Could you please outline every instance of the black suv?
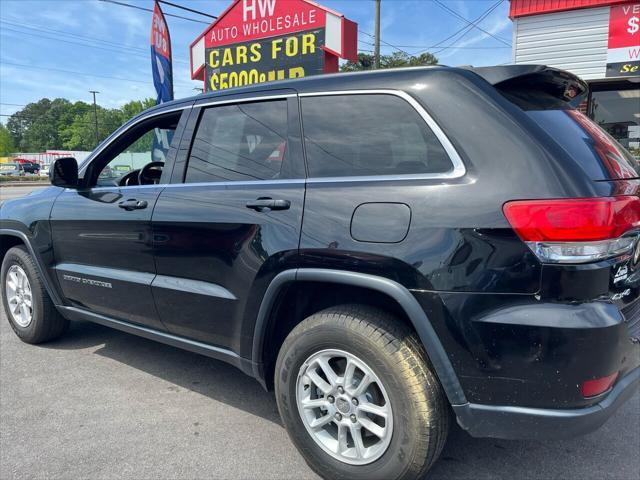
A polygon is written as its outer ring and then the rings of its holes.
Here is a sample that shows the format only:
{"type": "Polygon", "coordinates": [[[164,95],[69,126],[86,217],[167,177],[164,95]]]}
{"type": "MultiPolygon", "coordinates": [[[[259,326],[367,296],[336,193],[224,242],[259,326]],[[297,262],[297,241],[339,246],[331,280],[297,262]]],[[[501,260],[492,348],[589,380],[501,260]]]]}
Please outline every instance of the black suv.
{"type": "Polygon", "coordinates": [[[41,168],[39,163],[35,162],[24,162],[22,165],[24,169],[25,173],[38,174],[39,174],[41,168]]]}
{"type": "Polygon", "coordinates": [[[23,342],[40,343],[60,336],[72,320],[89,320],[229,362],[275,391],[282,420],[306,461],[324,477],[357,479],[410,479],[422,476],[439,456],[452,418],[473,436],[525,439],[569,437],[596,429],[631,395],[640,382],[640,166],[627,151],[577,109],[588,87],[572,74],[542,66],[507,66],[479,69],[436,67],[325,76],[236,89],[164,104],[140,114],[107,138],[79,168],[73,158],[59,159],[51,170],[52,187],[23,199],[8,201],[0,209],[2,244],[2,296],[9,322],[23,342]]]}

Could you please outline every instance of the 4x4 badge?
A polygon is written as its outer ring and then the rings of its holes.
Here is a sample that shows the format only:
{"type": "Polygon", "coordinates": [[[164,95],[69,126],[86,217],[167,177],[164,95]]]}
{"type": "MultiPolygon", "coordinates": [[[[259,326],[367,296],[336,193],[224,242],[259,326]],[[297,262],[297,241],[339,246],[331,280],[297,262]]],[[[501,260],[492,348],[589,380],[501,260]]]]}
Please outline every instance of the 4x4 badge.
{"type": "Polygon", "coordinates": [[[614,279],[614,283],[618,283],[619,282],[627,279],[628,275],[628,269],[626,265],[624,265],[619,268],[615,274],[614,279]]]}

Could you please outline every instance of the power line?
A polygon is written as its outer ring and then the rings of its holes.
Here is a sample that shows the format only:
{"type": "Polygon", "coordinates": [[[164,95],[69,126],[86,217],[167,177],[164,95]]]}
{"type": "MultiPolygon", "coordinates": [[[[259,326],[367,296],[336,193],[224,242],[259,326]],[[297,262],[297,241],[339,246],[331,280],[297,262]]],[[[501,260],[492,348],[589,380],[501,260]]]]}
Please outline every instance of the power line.
{"type": "Polygon", "coordinates": [[[176,4],[165,0],[158,0],[159,3],[161,3],[177,8],[204,16],[214,19],[215,19],[219,18],[216,16],[212,15],[193,9],[176,4]]]}
{"type": "Polygon", "coordinates": [[[489,6],[489,8],[479,16],[473,20],[471,25],[465,25],[441,41],[436,45],[440,46],[448,40],[462,33],[455,41],[454,39],[454,44],[460,40],[468,33],[473,29],[473,27],[481,22],[486,18],[500,5],[505,1],[503,0],[497,0],[494,4],[489,6]]]}
{"type": "MultiPolygon", "coordinates": [[[[0,61],[0,65],[7,65],[22,68],[41,70],[56,71],[64,73],[68,73],[91,77],[111,79],[131,82],[149,84],[150,82],[146,80],[141,80],[110,76],[93,74],[71,70],[61,69],[51,67],[39,66],[28,65],[16,63],[0,61]]],[[[191,87],[193,85],[182,84],[182,86],[187,87],[187,86],[191,87]]]]}
{"type": "Polygon", "coordinates": [[[44,31],[58,35],[73,37],[88,41],[97,42],[101,44],[110,44],[116,47],[138,51],[142,53],[148,53],[149,49],[147,48],[137,47],[129,45],[124,45],[104,38],[81,35],[76,33],[59,30],[54,29],[37,24],[17,22],[11,17],[11,21],[0,19],[0,23],[5,23],[12,26],[34,30],[38,32],[44,31]]]}
{"type": "Polygon", "coordinates": [[[499,37],[478,26],[477,24],[468,20],[447,6],[439,0],[433,0],[436,4],[446,11],[458,18],[462,20],[474,28],[479,30],[508,46],[511,47],[511,44],[499,37]]]}
{"type": "Polygon", "coordinates": [[[44,38],[58,42],[102,50],[111,52],[124,53],[135,56],[141,58],[145,58],[142,53],[132,52],[127,52],[123,50],[118,50],[105,46],[105,47],[78,42],[70,40],[52,37],[41,33],[39,34],[18,30],[5,26],[2,30],[22,35],[27,35],[36,37],[40,38],[44,38]]]}
{"type": "MultiPolygon", "coordinates": [[[[8,31],[22,35],[27,35],[59,42],[91,48],[135,56],[140,58],[149,59],[148,51],[147,55],[137,52],[137,50],[131,51],[127,51],[126,46],[125,48],[94,45],[66,39],[57,38],[46,34],[48,32],[40,33],[34,33],[15,29],[5,26],[2,30],[8,31]]],[[[174,62],[188,64],[186,61],[174,59],[174,62]]]]}
{"type": "MultiPolygon", "coordinates": [[[[153,13],[153,10],[151,9],[113,0],[99,0],[101,1],[118,5],[131,8],[153,13]]],[[[207,22],[195,19],[168,13],[164,13],[164,15],[189,21],[204,24],[209,25],[209,22],[207,22]]]]}
{"type": "MultiPolygon", "coordinates": [[[[504,2],[504,0],[498,0],[493,4],[488,9],[475,19],[473,20],[472,25],[466,25],[462,27],[435,44],[431,49],[436,48],[441,48],[433,53],[434,55],[439,53],[444,50],[450,48],[463,48],[461,47],[455,47],[455,43],[462,39],[463,37],[473,29],[473,26],[479,23],[489,16],[496,8],[504,2]],[[461,34],[451,45],[442,47],[442,44],[461,34]]],[[[425,49],[413,54],[418,55],[430,49],[425,49]]]]}
{"type": "MultiPolygon", "coordinates": [[[[380,38],[380,42],[386,45],[394,48],[399,51],[408,55],[410,55],[408,52],[402,49],[397,47],[397,46],[385,41],[381,39],[380,38]]],[[[359,29],[358,31],[361,33],[366,35],[374,39],[375,39],[375,36],[369,33],[359,29]]]]}

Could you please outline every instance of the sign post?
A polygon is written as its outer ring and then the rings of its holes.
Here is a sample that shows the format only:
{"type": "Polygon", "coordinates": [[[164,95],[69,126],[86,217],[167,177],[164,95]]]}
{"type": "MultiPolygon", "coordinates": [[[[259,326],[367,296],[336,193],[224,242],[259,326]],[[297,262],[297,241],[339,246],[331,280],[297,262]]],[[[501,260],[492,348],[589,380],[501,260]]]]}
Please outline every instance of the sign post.
{"type": "Polygon", "coordinates": [[[230,7],[191,44],[191,78],[203,80],[206,91],[214,91],[284,79],[297,78],[338,71],[338,58],[357,61],[357,25],[340,14],[309,0],[234,0],[230,7]]]}

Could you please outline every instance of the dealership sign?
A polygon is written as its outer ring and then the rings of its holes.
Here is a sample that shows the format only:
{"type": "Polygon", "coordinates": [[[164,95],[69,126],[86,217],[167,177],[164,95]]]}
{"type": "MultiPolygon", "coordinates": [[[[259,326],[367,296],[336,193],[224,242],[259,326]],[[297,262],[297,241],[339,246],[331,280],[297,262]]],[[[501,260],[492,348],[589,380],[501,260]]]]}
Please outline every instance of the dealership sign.
{"type": "Polygon", "coordinates": [[[204,81],[205,90],[213,91],[283,79],[298,78],[325,73],[338,72],[338,59],[357,60],[357,25],[340,14],[309,0],[235,0],[225,12],[200,35],[190,47],[191,69],[192,78],[204,81]]]}
{"type": "Polygon", "coordinates": [[[606,77],[634,76],[640,76],[640,2],[631,2],[619,5],[612,6],[610,12],[606,77]]]}

